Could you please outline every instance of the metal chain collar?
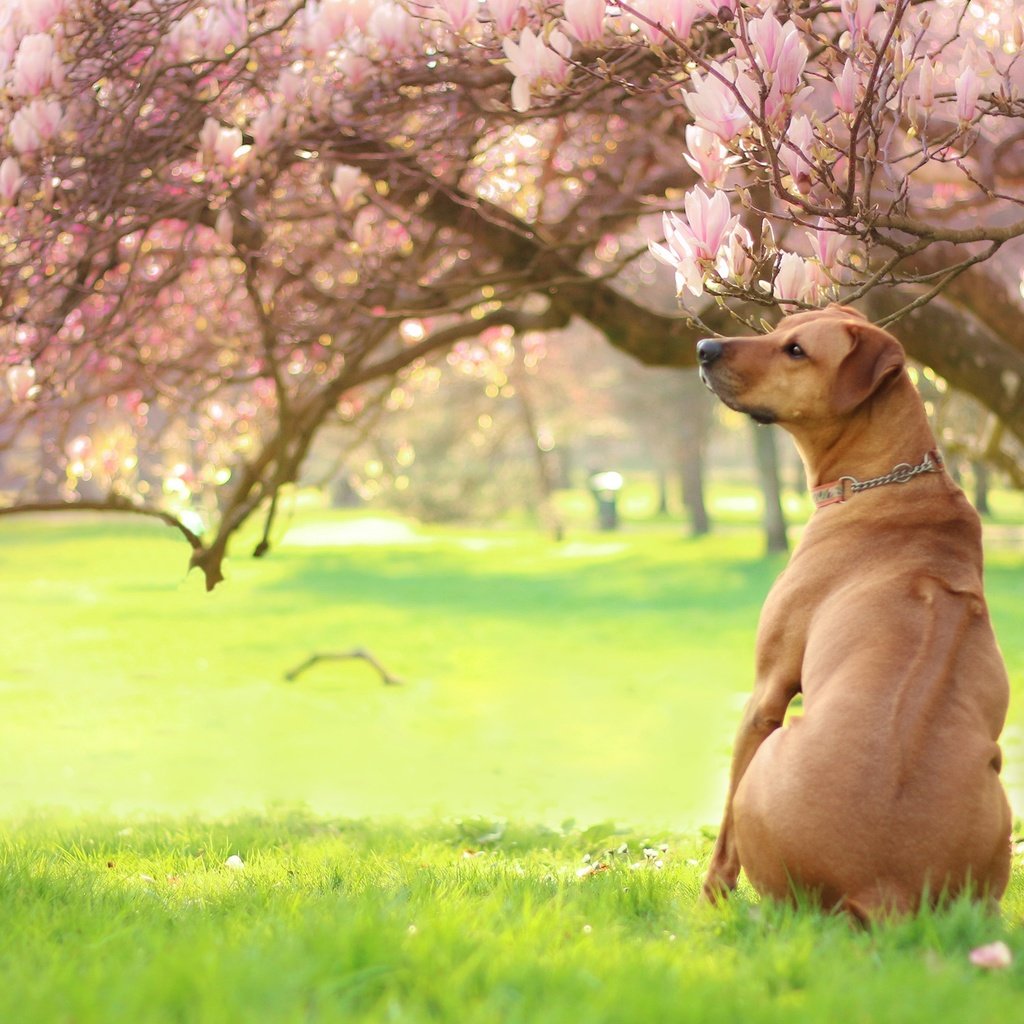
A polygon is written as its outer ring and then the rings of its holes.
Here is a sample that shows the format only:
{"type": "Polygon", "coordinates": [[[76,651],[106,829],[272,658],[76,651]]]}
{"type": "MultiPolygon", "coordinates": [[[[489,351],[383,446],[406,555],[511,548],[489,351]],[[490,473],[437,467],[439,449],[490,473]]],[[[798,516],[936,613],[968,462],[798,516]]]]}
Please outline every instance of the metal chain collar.
{"type": "Polygon", "coordinates": [[[941,471],[944,465],[942,457],[936,448],[926,453],[921,463],[915,466],[905,463],[898,464],[888,474],[862,481],[850,476],[842,476],[838,480],[812,490],[812,498],[817,508],[846,501],[851,494],[865,490],[890,484],[904,484],[921,474],[941,471]]]}

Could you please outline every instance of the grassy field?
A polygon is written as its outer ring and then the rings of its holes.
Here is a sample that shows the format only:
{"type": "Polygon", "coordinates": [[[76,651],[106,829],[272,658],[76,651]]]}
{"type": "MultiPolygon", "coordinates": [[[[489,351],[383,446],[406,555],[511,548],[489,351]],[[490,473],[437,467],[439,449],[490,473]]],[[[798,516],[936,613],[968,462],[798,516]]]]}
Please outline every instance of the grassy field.
{"type": "MultiPolygon", "coordinates": [[[[697,906],[694,898],[722,795],[729,742],[749,679],[757,610],[783,560],[762,558],[757,532],[742,526],[694,543],[673,523],[633,523],[614,536],[577,530],[559,547],[525,531],[444,530],[309,510],[298,516],[281,547],[267,561],[232,560],[227,583],[209,596],[183,570],[185,551],[168,530],[131,521],[7,520],[0,531],[3,717],[0,721],[0,901],[0,1022],[413,1021],[1003,1021],[1017,1013],[1024,990],[1024,967],[988,975],[967,963],[971,947],[1002,937],[1024,958],[1024,868],[1018,869],[1000,920],[966,906],[863,934],[822,915],[761,906],[746,890],[724,911],[697,906]],[[362,662],[323,663],[290,684],[283,675],[311,651],[370,648],[405,684],[386,688],[362,662]]],[[[1019,541],[993,531],[987,574],[990,604],[1014,683],[1006,777],[1024,807],[1024,642],[1019,541]]]]}
{"type": "Polygon", "coordinates": [[[348,816],[502,815],[559,825],[567,817],[687,828],[715,819],[735,713],[749,679],[752,628],[762,595],[781,563],[759,559],[756,534],[693,545],[666,529],[619,536],[583,535],[557,547],[531,533],[414,532],[398,523],[330,518],[296,522],[289,543],[267,561],[232,561],[229,582],[207,595],[197,574],[183,579],[184,550],[168,530],[133,523],[69,525],[7,522],[2,537],[6,709],[0,814],[43,805],[122,813],[138,809],[216,813],[283,802],[348,816]],[[386,688],[363,662],[322,664],[288,685],[282,676],[312,651],[367,647],[406,683],[386,688]]]}
{"type": "Polygon", "coordinates": [[[759,905],[744,891],[722,910],[695,903],[705,843],[669,834],[592,830],[550,831],[478,820],[419,828],[328,822],[295,814],[221,822],[178,820],[130,826],[89,821],[24,825],[1,845],[0,1020],[15,1022],[234,1024],[367,1021],[552,1024],[644,1022],[975,1022],[996,1024],[1019,1019],[1024,969],[987,973],[969,963],[969,950],[998,939],[1024,957],[1022,871],[1018,871],[1001,920],[965,904],[867,932],[817,913],[759,905]]]}

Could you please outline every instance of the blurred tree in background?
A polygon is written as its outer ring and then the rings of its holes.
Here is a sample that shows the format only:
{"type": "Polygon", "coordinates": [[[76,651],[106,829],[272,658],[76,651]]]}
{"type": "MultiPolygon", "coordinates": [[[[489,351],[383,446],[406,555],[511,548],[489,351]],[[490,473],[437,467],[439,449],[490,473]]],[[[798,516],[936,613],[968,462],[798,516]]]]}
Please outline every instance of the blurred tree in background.
{"type": "MultiPolygon", "coordinates": [[[[843,0],[839,3],[563,0],[27,0],[0,12],[0,70],[5,131],[0,149],[0,345],[7,385],[0,416],[5,509],[85,507],[156,514],[182,531],[210,588],[220,580],[229,538],[254,515],[264,516],[264,552],[282,488],[298,479],[313,442],[323,428],[348,423],[345,444],[365,445],[425,390],[445,388],[453,442],[484,450],[518,425],[527,433],[541,503],[555,480],[536,398],[543,368],[529,363],[536,336],[587,320],[615,347],[648,365],[691,366],[694,339],[711,330],[759,330],[782,311],[844,300],[897,329],[912,355],[987,411],[948,429],[966,459],[989,461],[1022,482],[1024,339],[1021,334],[1022,21],[1011,0],[843,0]],[[474,378],[508,405],[478,412],[462,393],[474,378]]],[[[666,444],[699,450],[699,413],[688,440],[673,431],[666,444]]]]}

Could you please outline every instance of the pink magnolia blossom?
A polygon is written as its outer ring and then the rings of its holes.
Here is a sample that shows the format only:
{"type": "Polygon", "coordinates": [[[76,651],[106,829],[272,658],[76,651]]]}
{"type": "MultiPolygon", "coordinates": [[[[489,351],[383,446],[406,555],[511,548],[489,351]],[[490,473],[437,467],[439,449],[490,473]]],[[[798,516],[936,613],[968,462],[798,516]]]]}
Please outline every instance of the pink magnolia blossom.
{"type": "Polygon", "coordinates": [[[805,261],[805,269],[807,276],[807,281],[804,294],[803,301],[811,303],[820,303],[825,297],[835,294],[835,283],[827,271],[816,261],[805,261]]]}
{"type": "Polygon", "coordinates": [[[305,39],[307,47],[315,52],[324,53],[344,37],[349,30],[352,18],[351,5],[345,0],[309,0],[302,14],[302,18],[305,30],[305,39]]]}
{"type": "Polygon", "coordinates": [[[284,109],[280,106],[275,104],[260,112],[253,120],[250,127],[254,148],[259,152],[265,152],[272,147],[285,127],[286,115],[284,109]]]}
{"type": "Polygon", "coordinates": [[[356,167],[340,164],[335,169],[331,182],[331,190],[340,208],[345,211],[351,210],[362,191],[361,178],[361,171],[356,167]]]}
{"type": "Polygon", "coordinates": [[[230,173],[238,169],[239,163],[248,152],[250,147],[244,146],[242,132],[238,128],[222,126],[215,118],[207,118],[200,136],[200,147],[206,161],[211,165],[230,173]]]}
{"type": "Polygon", "coordinates": [[[521,17],[524,13],[524,0],[488,0],[487,5],[497,34],[503,36],[509,34],[512,30],[520,25],[521,17]]]}
{"type": "Polygon", "coordinates": [[[0,164],[0,205],[6,207],[14,204],[25,178],[18,161],[15,157],[7,157],[0,164]]]}
{"type": "MultiPolygon", "coordinates": [[[[764,71],[774,72],[778,65],[783,35],[783,25],[770,11],[760,18],[750,20],[747,26],[748,36],[753,46],[754,58],[759,67],[764,71]]],[[[792,24],[787,22],[788,27],[793,28],[792,24]]]]}
{"type": "Polygon", "coordinates": [[[351,233],[354,240],[362,249],[367,250],[374,248],[377,242],[377,235],[381,219],[379,211],[371,205],[364,205],[354,217],[352,223],[351,233]]]}
{"type": "MultiPolygon", "coordinates": [[[[776,82],[784,95],[794,95],[800,88],[803,74],[808,58],[808,50],[799,33],[794,29],[784,36],[782,43],[782,49],[777,66],[775,70],[776,82]]],[[[792,23],[787,23],[787,27],[791,27],[792,23]]]]}
{"type": "Polygon", "coordinates": [[[844,248],[847,240],[835,230],[829,230],[825,221],[819,219],[817,229],[813,232],[805,232],[811,244],[813,257],[826,269],[830,271],[837,266],[838,259],[844,248]]]}
{"type": "Polygon", "coordinates": [[[376,6],[367,24],[366,33],[375,39],[386,55],[399,56],[407,55],[415,51],[421,39],[419,32],[420,21],[408,14],[398,3],[386,2],[376,6]]]}
{"type": "Polygon", "coordinates": [[[474,0],[434,0],[436,7],[443,11],[450,26],[456,32],[462,31],[475,21],[476,15],[479,10],[479,4],[474,0]]]}
{"type": "Polygon", "coordinates": [[[54,40],[50,35],[39,33],[25,36],[21,41],[14,60],[11,84],[15,94],[26,97],[36,97],[51,85],[59,84],[63,77],[63,66],[56,56],[54,40]]]}
{"type": "Polygon", "coordinates": [[[664,16],[661,8],[665,6],[664,0],[647,0],[636,5],[637,10],[647,16],[647,21],[642,20],[638,23],[641,34],[648,43],[654,46],[660,46],[665,43],[667,36],[656,24],[666,25],[667,20],[664,16]]]}
{"type": "Polygon", "coordinates": [[[230,209],[225,206],[219,212],[215,220],[214,227],[215,232],[222,242],[227,245],[231,244],[234,234],[234,221],[230,209]]]}
{"type": "Polygon", "coordinates": [[[698,16],[705,12],[717,14],[717,7],[713,12],[699,0],[647,0],[636,5],[638,11],[642,12],[653,24],[641,21],[640,28],[645,38],[653,45],[660,45],[665,42],[667,36],[658,25],[671,32],[677,37],[684,40],[689,36],[694,22],[698,16]]]}
{"type": "Polygon", "coordinates": [[[36,371],[29,361],[9,367],[6,374],[7,385],[13,402],[20,403],[28,400],[36,394],[38,390],[36,383],[36,371]]]}
{"type": "Polygon", "coordinates": [[[649,43],[659,46],[665,42],[667,35],[656,25],[660,25],[683,41],[690,35],[694,21],[703,13],[717,14],[717,7],[713,12],[700,0],[643,0],[635,5],[638,10],[654,23],[640,22],[640,30],[649,43]]]}
{"type": "Polygon", "coordinates": [[[797,91],[808,57],[808,51],[794,23],[790,21],[780,22],[769,12],[759,19],[752,20],[748,26],[749,35],[754,47],[755,60],[762,70],[778,79],[781,92],[788,95],[797,91]]]}
{"type": "Polygon", "coordinates": [[[688,152],[684,154],[684,159],[706,184],[718,189],[723,185],[730,161],[728,152],[717,135],[697,125],[688,125],[685,129],[686,144],[688,152]]]}
{"type": "Polygon", "coordinates": [[[209,7],[199,38],[204,55],[216,58],[222,56],[231,49],[237,49],[246,40],[248,33],[248,22],[244,11],[236,5],[235,0],[220,0],[209,7]]]}
{"type": "Polygon", "coordinates": [[[919,106],[929,111],[934,103],[934,67],[930,57],[926,56],[919,67],[918,78],[918,95],[917,99],[919,106]]]}
{"type": "Polygon", "coordinates": [[[162,51],[168,59],[191,60],[198,56],[198,41],[200,33],[199,19],[194,11],[190,12],[174,22],[166,36],[162,51]]]}
{"type": "Polygon", "coordinates": [[[955,82],[957,118],[962,125],[971,122],[975,116],[982,86],[982,80],[972,66],[966,65],[955,82]]]}
{"type": "Polygon", "coordinates": [[[786,136],[779,148],[779,158],[786,168],[798,189],[805,194],[809,187],[812,165],[810,157],[815,141],[814,130],[807,116],[802,114],[792,118],[786,136]]]}
{"type": "Polygon", "coordinates": [[[18,46],[19,39],[10,23],[4,24],[3,15],[0,13],[0,78],[5,77],[13,62],[18,46]]]}
{"type": "Polygon", "coordinates": [[[837,188],[841,191],[847,187],[849,175],[849,158],[845,155],[840,155],[832,161],[829,168],[830,173],[828,179],[833,189],[837,188]]]}
{"type": "Polygon", "coordinates": [[[571,32],[583,44],[598,42],[604,35],[604,20],[606,4],[605,0],[564,0],[564,18],[571,32]]]}
{"type": "Polygon", "coordinates": [[[335,60],[335,66],[337,70],[351,88],[358,88],[370,79],[374,69],[373,64],[367,57],[345,49],[335,60]]]}
{"type": "Polygon", "coordinates": [[[344,0],[348,13],[351,28],[360,33],[365,33],[377,4],[377,0],[344,0]]]}
{"type": "Polygon", "coordinates": [[[60,19],[66,5],[66,0],[21,0],[17,5],[17,16],[24,33],[35,33],[48,32],[60,19]]]}
{"type": "Polygon", "coordinates": [[[529,109],[531,94],[537,86],[546,84],[559,85],[565,82],[570,70],[567,61],[572,49],[571,43],[565,35],[556,29],[549,33],[547,44],[542,35],[535,35],[528,27],[522,33],[518,44],[509,39],[503,40],[503,49],[509,61],[509,67],[514,77],[512,92],[512,107],[521,113],[529,109]]]}
{"type": "Polygon", "coordinates": [[[857,109],[857,88],[858,80],[856,71],[852,59],[847,59],[844,64],[842,73],[838,78],[833,98],[836,108],[841,112],[848,115],[853,115],[857,109]]]}
{"type": "Polygon", "coordinates": [[[43,147],[59,133],[63,119],[63,109],[57,100],[45,101],[39,97],[27,105],[19,109],[11,120],[9,131],[12,145],[17,153],[24,154],[33,152],[43,147]]]}
{"type": "Polygon", "coordinates": [[[740,285],[748,284],[754,269],[754,263],[751,257],[753,242],[749,230],[738,224],[733,227],[721,251],[717,265],[718,274],[722,279],[740,285]]]}
{"type": "Polygon", "coordinates": [[[969,961],[976,966],[986,969],[1004,969],[1010,967],[1013,961],[1013,955],[1006,943],[1001,941],[997,941],[974,949],[969,954],[969,961]]]}
{"type": "Polygon", "coordinates": [[[876,10],[876,0],[841,0],[841,10],[850,32],[855,39],[865,35],[876,10]]]}
{"type": "Polygon", "coordinates": [[[334,47],[350,33],[365,35],[369,21],[374,9],[374,0],[308,0],[300,16],[304,44],[309,51],[321,57],[334,47]]]}
{"type": "Polygon", "coordinates": [[[700,296],[704,289],[704,273],[713,267],[725,242],[738,223],[738,216],[732,216],[728,198],[723,191],[715,191],[710,195],[698,186],[686,193],[684,200],[685,218],[671,212],[663,215],[663,226],[666,244],[651,242],[648,248],[656,258],[675,269],[677,293],[681,293],[684,287],[695,296],[700,296]]]}
{"type": "Polygon", "coordinates": [[[804,259],[796,253],[785,252],[781,254],[778,271],[774,281],[773,290],[776,299],[781,302],[796,303],[803,301],[808,297],[808,290],[815,283],[809,278],[807,266],[804,259]]]}
{"type": "MultiPolygon", "coordinates": [[[[692,90],[684,93],[684,99],[697,125],[715,134],[725,142],[730,142],[744,131],[749,124],[749,116],[741,107],[737,86],[710,74],[704,77],[695,71],[691,77],[692,90]]],[[[746,77],[743,71],[735,70],[737,82],[746,77]]]]}
{"type": "Polygon", "coordinates": [[[667,24],[678,37],[684,40],[690,35],[694,21],[702,12],[701,3],[697,0],[660,0],[659,5],[663,23],[667,24]]]}
{"type": "Polygon", "coordinates": [[[280,94],[281,99],[286,106],[293,106],[299,99],[307,83],[306,78],[302,73],[287,67],[278,76],[274,85],[274,90],[280,94]]]}
{"type": "MultiPolygon", "coordinates": [[[[789,97],[783,93],[782,86],[784,79],[780,76],[771,76],[772,80],[767,94],[763,99],[763,115],[768,124],[781,128],[790,110],[801,103],[806,96],[813,92],[813,87],[807,86],[797,91],[795,95],[789,97]]],[[[737,79],[737,89],[748,109],[757,110],[761,109],[762,99],[759,84],[742,72],[737,79]]]]}
{"type": "Polygon", "coordinates": [[[701,0],[701,5],[706,12],[715,17],[719,15],[720,12],[725,11],[732,15],[736,15],[739,4],[739,0],[701,0]]]}
{"type": "Polygon", "coordinates": [[[738,222],[738,216],[732,216],[728,197],[725,192],[716,190],[709,194],[697,185],[684,195],[685,222],[679,222],[686,230],[692,243],[694,254],[698,259],[715,260],[725,238],[738,222]]]}
{"type": "Polygon", "coordinates": [[[665,228],[666,246],[656,242],[649,242],[649,250],[655,258],[673,268],[675,272],[675,287],[677,296],[681,296],[684,290],[689,290],[692,295],[699,298],[703,293],[703,270],[695,258],[688,244],[674,229],[674,225],[669,222],[666,214],[665,228]]]}

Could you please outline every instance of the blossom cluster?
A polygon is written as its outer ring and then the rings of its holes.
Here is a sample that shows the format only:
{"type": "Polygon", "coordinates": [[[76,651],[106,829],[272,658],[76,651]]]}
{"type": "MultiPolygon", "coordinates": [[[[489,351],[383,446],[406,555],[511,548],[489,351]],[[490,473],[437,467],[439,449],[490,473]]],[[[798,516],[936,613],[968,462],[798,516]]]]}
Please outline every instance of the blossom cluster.
{"type": "Polygon", "coordinates": [[[20,5],[8,5],[0,15],[0,82],[11,106],[6,134],[8,152],[0,162],[0,210],[15,204],[26,180],[21,161],[31,162],[37,153],[58,137],[64,124],[65,112],[61,94],[65,84],[65,67],[60,22],[64,12],[65,0],[28,0],[20,5]]]}
{"type": "MultiPolygon", "coordinates": [[[[306,132],[358,119],[355,96],[375,96],[461,68],[454,82],[486,74],[502,83],[479,109],[493,109],[508,124],[527,125],[571,104],[588,89],[648,90],[675,118],[684,144],[677,158],[682,201],[676,192],[655,205],[666,212],[650,251],[674,270],[677,291],[690,297],[755,295],[801,306],[825,301],[871,259],[860,250],[887,210],[903,211],[909,188],[940,166],[949,190],[974,184],[968,173],[948,184],[979,137],[1023,115],[1021,52],[1024,24],[1010,1],[913,5],[897,0],[844,0],[800,16],[772,0],[518,0],[310,0],[300,7],[275,0],[256,8],[240,0],[218,0],[176,5],[118,0],[106,6],[119,34],[139,26],[140,42],[120,91],[77,59],[78,25],[92,8],[78,0],[23,0],[0,11],[0,109],[5,127],[0,152],[0,212],[12,239],[35,230],[18,218],[29,206],[46,218],[54,189],[74,190],[78,169],[91,159],[81,142],[97,115],[128,116],[134,81],[189,81],[192,94],[210,97],[200,117],[186,119],[191,135],[169,146],[166,166],[145,169],[172,200],[188,190],[203,194],[212,215],[202,220],[225,248],[235,241],[246,188],[274,178],[276,154],[300,152],[306,132]],[[631,59],[644,74],[619,73],[631,59]]],[[[330,202],[353,252],[396,251],[412,245],[408,231],[376,201],[372,176],[355,161],[335,160],[315,173],[320,196],[330,202]]],[[[34,367],[20,348],[5,359],[8,394],[20,403],[40,392],[34,367]]],[[[155,100],[138,111],[164,129],[167,123],[155,100]]]]}

